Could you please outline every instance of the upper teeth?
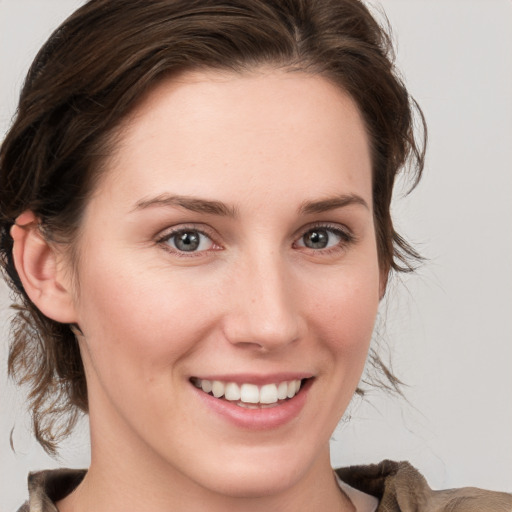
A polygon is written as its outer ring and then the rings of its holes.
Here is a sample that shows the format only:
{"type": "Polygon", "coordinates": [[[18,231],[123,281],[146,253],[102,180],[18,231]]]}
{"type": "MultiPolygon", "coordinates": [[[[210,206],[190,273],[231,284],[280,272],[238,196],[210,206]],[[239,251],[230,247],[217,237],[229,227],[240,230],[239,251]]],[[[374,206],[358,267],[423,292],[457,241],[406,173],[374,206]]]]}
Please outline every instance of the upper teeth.
{"type": "Polygon", "coordinates": [[[244,383],[240,385],[234,382],[224,382],[216,380],[198,379],[194,379],[194,385],[207,393],[211,393],[214,397],[219,398],[223,397],[227,400],[232,401],[239,401],[252,404],[270,404],[275,403],[279,400],[283,400],[287,398],[293,398],[299,391],[301,384],[301,380],[297,379],[289,381],[284,381],[279,383],[267,384],[260,386],[248,383],[244,383]]]}

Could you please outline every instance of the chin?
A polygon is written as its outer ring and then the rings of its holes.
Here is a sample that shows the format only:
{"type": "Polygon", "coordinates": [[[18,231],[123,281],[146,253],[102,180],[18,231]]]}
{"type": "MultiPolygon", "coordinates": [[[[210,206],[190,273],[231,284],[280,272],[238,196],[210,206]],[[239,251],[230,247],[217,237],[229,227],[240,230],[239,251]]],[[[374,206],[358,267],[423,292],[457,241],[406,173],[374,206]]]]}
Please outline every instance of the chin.
{"type": "Polygon", "coordinates": [[[300,478],[300,472],[298,468],[293,468],[293,472],[288,468],[283,468],[276,466],[271,462],[265,466],[257,467],[246,467],[244,471],[225,471],[225,468],[217,468],[218,473],[209,478],[208,487],[213,491],[217,493],[235,498],[253,498],[265,496],[271,496],[284,493],[294,485],[300,478]]]}
{"type": "Polygon", "coordinates": [[[204,465],[199,477],[201,485],[216,493],[235,498],[251,498],[276,495],[284,493],[302,480],[315,463],[303,452],[299,454],[296,446],[288,450],[279,449],[261,450],[247,450],[252,453],[243,453],[243,448],[237,456],[232,456],[227,459],[220,457],[216,459],[208,455],[202,461],[204,465]]]}

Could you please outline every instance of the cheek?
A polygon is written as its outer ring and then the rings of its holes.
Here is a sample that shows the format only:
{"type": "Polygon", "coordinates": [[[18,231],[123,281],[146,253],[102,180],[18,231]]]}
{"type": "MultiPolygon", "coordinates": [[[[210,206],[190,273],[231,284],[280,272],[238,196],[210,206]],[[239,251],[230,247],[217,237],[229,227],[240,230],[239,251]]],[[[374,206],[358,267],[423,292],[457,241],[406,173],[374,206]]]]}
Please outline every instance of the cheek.
{"type": "Polygon", "coordinates": [[[367,339],[371,337],[379,303],[379,273],[376,266],[367,266],[360,269],[345,268],[325,279],[315,295],[310,307],[312,314],[316,319],[315,324],[329,333],[329,337],[335,345],[343,346],[346,350],[356,349],[360,344],[361,339],[367,339]]]}
{"type": "Polygon", "coordinates": [[[171,371],[165,378],[172,378],[173,366],[183,357],[196,349],[198,342],[207,332],[210,319],[216,315],[212,308],[216,303],[203,289],[187,288],[187,280],[169,272],[155,272],[147,267],[143,270],[124,264],[116,268],[101,267],[101,271],[89,268],[83,281],[87,283],[87,288],[82,289],[80,299],[81,326],[86,336],[89,358],[99,374],[108,376],[114,383],[125,381],[127,375],[134,380],[151,382],[159,378],[159,369],[170,367],[171,371]]]}
{"type": "MultiPolygon", "coordinates": [[[[323,404],[321,410],[317,410],[311,420],[320,432],[318,439],[328,439],[348,407],[358,385],[364,368],[371,340],[379,302],[379,273],[376,265],[347,265],[336,272],[331,273],[331,277],[318,280],[315,292],[309,294],[310,299],[307,305],[308,319],[312,343],[308,353],[311,360],[317,360],[322,371],[317,382],[319,395],[323,404]]],[[[298,290],[303,296],[305,290],[298,290]]]]}
{"type": "Polygon", "coordinates": [[[351,393],[357,384],[364,366],[372,336],[379,303],[379,273],[377,265],[366,265],[358,269],[354,267],[342,269],[332,279],[325,279],[322,286],[315,295],[314,300],[309,303],[309,324],[314,325],[318,338],[330,360],[329,364],[337,367],[333,373],[333,378],[342,379],[347,390],[351,393]]]}

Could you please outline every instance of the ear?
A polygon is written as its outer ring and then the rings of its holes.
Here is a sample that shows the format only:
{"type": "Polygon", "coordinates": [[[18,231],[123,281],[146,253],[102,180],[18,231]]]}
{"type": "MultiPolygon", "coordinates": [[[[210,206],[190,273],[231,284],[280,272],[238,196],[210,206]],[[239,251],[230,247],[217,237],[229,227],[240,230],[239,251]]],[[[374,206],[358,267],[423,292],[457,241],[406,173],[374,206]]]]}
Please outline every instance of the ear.
{"type": "Polygon", "coordinates": [[[61,323],[73,323],[77,321],[70,281],[62,264],[62,254],[44,238],[40,230],[37,217],[30,211],[26,211],[17,218],[11,229],[11,235],[14,241],[13,250],[13,257],[16,269],[27,295],[38,309],[47,317],[61,323]]]}

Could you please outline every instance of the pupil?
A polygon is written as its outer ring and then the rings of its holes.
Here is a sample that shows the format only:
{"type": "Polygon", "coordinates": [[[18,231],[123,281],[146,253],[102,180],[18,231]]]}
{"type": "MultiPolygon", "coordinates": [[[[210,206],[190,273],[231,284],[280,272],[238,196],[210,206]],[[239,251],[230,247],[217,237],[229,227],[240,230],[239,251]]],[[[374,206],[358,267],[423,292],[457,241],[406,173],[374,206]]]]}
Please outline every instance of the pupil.
{"type": "Polygon", "coordinates": [[[197,232],[184,232],[176,236],[175,244],[178,249],[182,251],[193,251],[197,249],[200,243],[200,238],[197,232]]]}
{"type": "Polygon", "coordinates": [[[304,237],[304,243],[307,247],[317,249],[321,249],[326,247],[328,243],[328,233],[324,230],[317,230],[307,233],[304,237]]]}

